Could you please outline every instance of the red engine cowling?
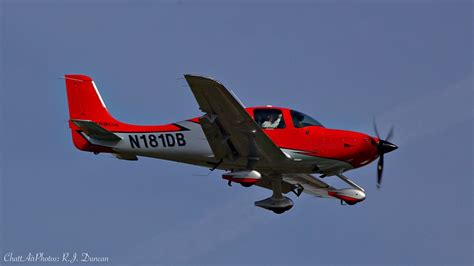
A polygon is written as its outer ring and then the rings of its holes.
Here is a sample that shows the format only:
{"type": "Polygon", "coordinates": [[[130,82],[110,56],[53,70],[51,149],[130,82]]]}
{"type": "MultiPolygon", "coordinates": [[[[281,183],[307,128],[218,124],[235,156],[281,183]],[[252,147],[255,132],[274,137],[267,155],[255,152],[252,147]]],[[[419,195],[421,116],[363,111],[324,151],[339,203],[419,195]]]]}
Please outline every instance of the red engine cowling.
{"type": "Polygon", "coordinates": [[[222,178],[227,180],[241,184],[244,186],[250,186],[254,184],[260,180],[261,179],[261,175],[258,171],[252,170],[246,170],[244,171],[239,171],[226,173],[222,175],[222,178]]]}
{"type": "Polygon", "coordinates": [[[347,189],[342,189],[330,191],[328,191],[328,195],[340,199],[350,205],[353,205],[364,200],[366,196],[364,192],[360,190],[351,188],[345,188],[347,189]]]}

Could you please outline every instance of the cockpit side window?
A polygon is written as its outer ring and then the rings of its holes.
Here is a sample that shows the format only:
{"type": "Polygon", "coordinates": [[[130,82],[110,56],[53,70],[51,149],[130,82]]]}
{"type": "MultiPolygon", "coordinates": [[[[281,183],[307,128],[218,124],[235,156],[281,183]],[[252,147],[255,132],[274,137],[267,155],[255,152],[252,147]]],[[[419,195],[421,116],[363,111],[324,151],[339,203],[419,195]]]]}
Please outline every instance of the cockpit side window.
{"type": "Polygon", "coordinates": [[[297,111],[291,110],[290,113],[295,128],[301,128],[309,126],[318,126],[323,127],[323,125],[315,119],[303,113],[297,111]]]}
{"type": "Polygon", "coordinates": [[[261,128],[266,129],[278,129],[285,128],[285,123],[281,110],[275,109],[255,109],[254,112],[254,118],[256,122],[261,128]]]}

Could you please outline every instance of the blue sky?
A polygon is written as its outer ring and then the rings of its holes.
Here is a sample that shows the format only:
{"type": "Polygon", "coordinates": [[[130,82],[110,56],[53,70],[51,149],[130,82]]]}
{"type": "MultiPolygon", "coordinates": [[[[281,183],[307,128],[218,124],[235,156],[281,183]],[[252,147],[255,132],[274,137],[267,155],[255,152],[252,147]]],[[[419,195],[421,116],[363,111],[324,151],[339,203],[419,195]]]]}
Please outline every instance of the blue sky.
{"type": "MultiPolygon", "coordinates": [[[[22,254],[41,251],[52,255],[75,251],[110,257],[113,264],[280,264],[284,265],[345,264],[473,264],[473,78],[472,57],[473,7],[470,1],[421,1],[397,3],[393,1],[279,2],[226,2],[84,1],[5,1],[0,2],[1,25],[0,114],[1,233],[0,251],[22,254]],[[392,124],[397,129],[394,141],[401,148],[386,156],[384,182],[381,191],[375,188],[375,163],[347,174],[367,190],[367,201],[352,207],[342,206],[336,201],[312,198],[306,195],[294,199],[295,208],[281,216],[253,207],[254,201],[268,197],[271,192],[257,188],[228,187],[217,171],[207,176],[208,169],[143,158],[136,162],[121,161],[107,155],[96,156],[75,150],[70,141],[64,80],[57,79],[66,73],[84,73],[94,78],[111,113],[122,121],[140,124],[158,124],[178,121],[200,115],[196,102],[181,76],[186,72],[214,77],[233,90],[247,106],[270,104],[293,108],[312,115],[328,127],[372,133],[372,118],[376,118],[383,135],[392,124]]],[[[330,177],[327,182],[340,184],[330,177]]]]}

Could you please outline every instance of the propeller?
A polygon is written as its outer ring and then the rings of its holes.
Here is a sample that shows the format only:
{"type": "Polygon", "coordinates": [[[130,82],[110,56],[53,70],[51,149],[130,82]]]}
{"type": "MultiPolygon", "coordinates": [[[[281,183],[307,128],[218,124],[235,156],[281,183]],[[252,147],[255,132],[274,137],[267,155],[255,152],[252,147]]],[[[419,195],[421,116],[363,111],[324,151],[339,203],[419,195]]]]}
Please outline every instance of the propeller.
{"type": "Polygon", "coordinates": [[[374,129],[376,136],[379,140],[378,144],[377,145],[377,151],[379,155],[379,159],[377,165],[377,188],[380,189],[381,184],[384,165],[384,154],[392,151],[398,148],[396,145],[388,141],[393,137],[394,133],[394,127],[392,126],[389,131],[386,138],[384,140],[380,138],[380,135],[375,121],[374,119],[373,127],[374,125],[374,129]]]}

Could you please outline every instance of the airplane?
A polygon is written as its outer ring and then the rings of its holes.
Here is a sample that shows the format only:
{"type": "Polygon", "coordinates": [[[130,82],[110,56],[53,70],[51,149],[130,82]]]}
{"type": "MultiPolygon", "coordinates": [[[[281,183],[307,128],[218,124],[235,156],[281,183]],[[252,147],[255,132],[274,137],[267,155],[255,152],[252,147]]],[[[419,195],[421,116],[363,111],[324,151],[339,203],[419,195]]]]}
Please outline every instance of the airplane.
{"type": "Polygon", "coordinates": [[[222,177],[228,184],[237,183],[245,187],[257,186],[272,190],[272,195],[268,198],[254,202],[256,206],[281,214],[293,207],[293,201],[285,195],[291,192],[298,197],[303,193],[322,198],[338,199],[342,205],[353,205],[362,201],[366,198],[364,189],[346,176],[345,172],[367,165],[378,158],[377,171],[377,186],[380,187],[384,163],[384,155],[398,148],[395,144],[388,142],[393,135],[393,126],[385,139],[381,139],[374,120],[375,137],[363,133],[326,128],[314,118],[296,110],[268,105],[246,108],[234,94],[217,81],[208,77],[186,74],[184,77],[204,115],[170,124],[156,125],[134,125],[121,122],[111,116],[93,80],[86,75],[66,74],[64,77],[66,85],[69,114],[69,126],[71,130],[73,144],[78,150],[95,153],[109,153],[121,160],[138,160],[138,156],[148,157],[207,167],[212,171],[217,169],[225,171],[222,177]],[[349,188],[338,189],[322,181],[326,176],[335,176],[348,184],[349,188]]]}

